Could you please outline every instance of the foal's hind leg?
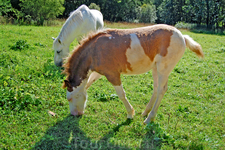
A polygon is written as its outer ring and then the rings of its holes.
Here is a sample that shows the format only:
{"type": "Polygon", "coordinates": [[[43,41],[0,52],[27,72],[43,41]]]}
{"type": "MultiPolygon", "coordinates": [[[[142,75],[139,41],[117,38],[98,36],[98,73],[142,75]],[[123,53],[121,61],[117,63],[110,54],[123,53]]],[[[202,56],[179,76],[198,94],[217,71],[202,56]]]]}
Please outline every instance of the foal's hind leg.
{"type": "Polygon", "coordinates": [[[153,79],[154,81],[153,86],[154,84],[153,92],[152,96],[148,104],[147,105],[145,110],[142,114],[142,116],[144,116],[148,115],[148,114],[152,109],[153,106],[155,102],[157,97],[157,93],[158,81],[158,77],[157,70],[156,66],[152,69],[153,79]]]}
{"type": "Polygon", "coordinates": [[[126,109],[128,114],[127,113],[127,118],[128,118],[132,119],[134,114],[135,114],[135,112],[132,106],[128,101],[126,97],[125,92],[122,86],[122,84],[119,86],[114,86],[115,89],[118,96],[122,101],[125,106],[126,109]]]}
{"type": "Polygon", "coordinates": [[[164,74],[159,74],[158,72],[158,83],[157,94],[157,98],[152,110],[151,111],[148,116],[144,122],[146,124],[150,122],[150,121],[154,121],[154,119],[156,115],[158,109],[162,99],[164,95],[167,90],[168,76],[168,74],[162,75],[164,74]]]}

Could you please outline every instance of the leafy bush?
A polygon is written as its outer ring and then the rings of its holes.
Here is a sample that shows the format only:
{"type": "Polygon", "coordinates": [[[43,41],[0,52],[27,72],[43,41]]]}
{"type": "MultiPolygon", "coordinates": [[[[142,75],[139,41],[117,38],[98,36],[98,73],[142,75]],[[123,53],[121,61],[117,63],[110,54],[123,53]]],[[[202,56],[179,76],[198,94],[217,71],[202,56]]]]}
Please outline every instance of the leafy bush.
{"type": "Polygon", "coordinates": [[[99,5],[94,4],[96,3],[92,3],[89,5],[89,9],[95,9],[100,11],[100,9],[99,5]]]}
{"type": "Polygon", "coordinates": [[[139,9],[139,22],[146,23],[154,23],[157,18],[156,13],[156,9],[155,5],[147,4],[142,5],[139,9]]]}
{"type": "Polygon", "coordinates": [[[0,16],[5,15],[9,12],[11,11],[12,7],[10,1],[11,0],[0,0],[0,16]]]}
{"type": "Polygon", "coordinates": [[[63,4],[64,2],[64,0],[28,0],[30,1],[25,0],[21,0],[22,2],[20,5],[22,9],[23,13],[25,13],[25,16],[23,17],[27,18],[27,15],[30,21],[31,19],[37,21],[38,26],[39,25],[43,25],[44,24],[44,20],[53,19],[57,17],[57,16],[62,14],[64,10],[63,4]]]}
{"type": "Polygon", "coordinates": [[[11,47],[12,50],[21,50],[29,48],[29,43],[28,45],[26,40],[20,40],[18,41],[12,46],[11,47]]]}

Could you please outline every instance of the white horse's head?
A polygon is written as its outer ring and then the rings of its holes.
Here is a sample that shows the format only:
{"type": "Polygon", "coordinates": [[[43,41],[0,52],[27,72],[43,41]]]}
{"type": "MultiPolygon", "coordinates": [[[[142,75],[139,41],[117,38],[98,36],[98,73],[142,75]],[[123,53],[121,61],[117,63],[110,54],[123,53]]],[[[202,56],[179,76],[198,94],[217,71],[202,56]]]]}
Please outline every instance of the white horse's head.
{"type": "Polygon", "coordinates": [[[54,39],[56,38],[53,38],[54,42],[53,43],[53,48],[55,52],[54,53],[54,62],[56,66],[60,66],[61,67],[63,63],[63,59],[68,56],[69,52],[69,47],[67,46],[58,38],[54,39]]]}
{"type": "Polygon", "coordinates": [[[87,94],[84,84],[82,84],[79,86],[75,88],[76,87],[72,87],[68,80],[65,80],[64,83],[67,88],[67,99],[69,102],[70,113],[75,116],[82,115],[84,114],[84,110],[86,105],[87,98],[87,94]]]}

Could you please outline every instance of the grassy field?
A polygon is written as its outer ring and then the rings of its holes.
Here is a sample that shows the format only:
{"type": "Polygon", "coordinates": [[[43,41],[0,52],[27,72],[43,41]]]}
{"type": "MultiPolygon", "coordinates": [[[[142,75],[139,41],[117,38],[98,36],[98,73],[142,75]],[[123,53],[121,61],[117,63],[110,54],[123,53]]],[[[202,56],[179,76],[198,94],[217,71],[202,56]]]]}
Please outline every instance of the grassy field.
{"type": "MultiPolygon", "coordinates": [[[[88,91],[88,101],[85,113],[81,118],[74,117],[69,114],[69,107],[66,97],[66,90],[61,88],[62,82],[65,78],[61,73],[62,69],[55,66],[53,61],[52,38],[57,36],[61,27],[45,27],[1,25],[0,30],[0,111],[0,149],[115,149],[224,149],[225,145],[225,68],[225,36],[217,35],[194,33],[183,30],[182,33],[187,34],[202,45],[205,56],[204,60],[198,59],[195,54],[188,49],[169,77],[168,90],[163,99],[159,108],[155,122],[147,125],[143,125],[144,118],[141,115],[152,94],[153,88],[153,84],[152,73],[150,72],[137,76],[122,76],[123,85],[128,99],[136,111],[136,114],[133,120],[126,120],[126,111],[124,106],[117,96],[111,84],[103,77],[92,85],[88,91]],[[48,110],[57,114],[55,116],[49,115],[48,110]]],[[[145,25],[131,24],[107,23],[106,26],[114,28],[131,28],[145,25]]],[[[78,44],[76,41],[71,45],[71,49],[78,44]]]]}

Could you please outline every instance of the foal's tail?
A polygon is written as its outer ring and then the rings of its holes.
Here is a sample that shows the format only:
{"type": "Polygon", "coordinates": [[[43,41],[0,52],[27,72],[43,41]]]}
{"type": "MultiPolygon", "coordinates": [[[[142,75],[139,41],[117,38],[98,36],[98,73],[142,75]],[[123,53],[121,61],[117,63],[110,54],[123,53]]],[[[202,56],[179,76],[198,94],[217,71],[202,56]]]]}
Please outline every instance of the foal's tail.
{"type": "Polygon", "coordinates": [[[204,53],[203,53],[201,45],[193,40],[192,38],[187,35],[183,35],[184,39],[185,39],[186,47],[187,47],[192,51],[199,57],[204,58],[204,53]]]}

